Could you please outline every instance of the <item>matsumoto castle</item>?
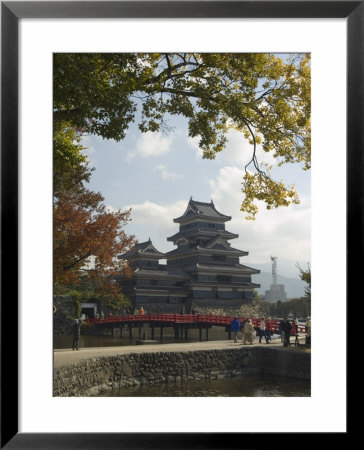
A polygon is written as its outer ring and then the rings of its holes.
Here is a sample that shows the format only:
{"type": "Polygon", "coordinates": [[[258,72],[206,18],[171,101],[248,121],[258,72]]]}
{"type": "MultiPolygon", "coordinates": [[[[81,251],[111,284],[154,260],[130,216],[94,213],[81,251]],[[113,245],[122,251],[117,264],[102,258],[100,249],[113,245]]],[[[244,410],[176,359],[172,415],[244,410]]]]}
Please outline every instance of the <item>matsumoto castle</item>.
{"type": "Polygon", "coordinates": [[[125,294],[136,308],[143,306],[147,313],[190,313],[193,309],[218,308],[232,308],[236,309],[245,304],[250,304],[253,299],[253,290],[261,286],[252,282],[251,276],[261,271],[240,264],[239,257],[248,255],[248,252],[233,248],[229,242],[239,236],[226,230],[224,225],[232,218],[217,211],[213,203],[202,203],[191,199],[183,215],[173,220],[179,224],[179,231],[166,239],[178,247],[164,254],[155,248],[151,240],[137,244],[133,250],[118,257],[127,260],[134,273],[133,277],[120,279],[125,294]],[[158,260],[166,260],[167,264],[161,264],[158,260]]]}

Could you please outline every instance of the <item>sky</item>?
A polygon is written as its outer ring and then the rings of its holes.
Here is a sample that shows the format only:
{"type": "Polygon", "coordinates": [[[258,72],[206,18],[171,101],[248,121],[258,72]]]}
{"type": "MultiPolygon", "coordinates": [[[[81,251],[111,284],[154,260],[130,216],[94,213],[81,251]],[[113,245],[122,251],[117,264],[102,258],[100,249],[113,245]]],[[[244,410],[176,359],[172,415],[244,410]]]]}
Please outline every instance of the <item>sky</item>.
{"type": "MultiPolygon", "coordinates": [[[[240,263],[266,271],[271,272],[271,256],[277,256],[278,284],[280,275],[299,278],[296,263],[306,268],[310,260],[310,229],[311,213],[310,190],[310,171],[304,171],[300,165],[292,164],[272,168],[274,178],[296,186],[300,199],[300,204],[268,211],[263,203],[258,203],[259,211],[255,221],[246,220],[240,208],[243,198],[241,184],[245,165],[251,156],[252,148],[241,133],[230,131],[227,146],[214,160],[202,159],[202,154],[198,147],[198,139],[188,138],[187,122],[179,117],[171,117],[169,125],[174,129],[166,135],[154,132],[141,133],[135,124],[131,125],[124,140],[118,142],[93,136],[84,137],[82,143],[86,148],[85,153],[88,157],[90,167],[95,168],[88,187],[104,196],[104,203],[112,210],[126,210],[131,208],[131,222],[126,228],[127,233],[135,235],[139,243],[151,239],[155,247],[162,252],[173,250],[175,245],[165,239],[178,231],[178,225],[172,221],[184,213],[191,195],[195,201],[208,202],[213,200],[216,207],[221,213],[231,216],[232,220],[226,224],[226,229],[240,236],[230,242],[233,247],[249,252],[248,256],[240,257],[240,263]]],[[[275,162],[270,155],[258,152],[259,161],[275,162]]]]}

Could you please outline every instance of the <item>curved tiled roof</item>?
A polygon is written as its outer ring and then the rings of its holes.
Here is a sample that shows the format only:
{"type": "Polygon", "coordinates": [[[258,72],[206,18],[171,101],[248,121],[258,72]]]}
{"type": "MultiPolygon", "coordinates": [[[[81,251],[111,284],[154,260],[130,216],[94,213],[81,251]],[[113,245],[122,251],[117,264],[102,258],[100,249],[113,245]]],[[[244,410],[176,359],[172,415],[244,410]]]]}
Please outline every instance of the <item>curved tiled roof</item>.
{"type": "Polygon", "coordinates": [[[133,257],[145,255],[146,256],[153,256],[159,259],[163,258],[166,256],[165,255],[157,250],[153,245],[150,239],[148,241],[141,243],[136,244],[134,248],[130,251],[121,255],[117,255],[119,259],[125,258],[126,259],[133,257]]]}
{"type": "Polygon", "coordinates": [[[209,248],[205,246],[197,245],[193,247],[179,247],[166,253],[165,255],[168,259],[168,256],[179,255],[195,254],[197,252],[216,254],[216,253],[229,255],[237,255],[244,256],[248,255],[248,252],[231,247],[227,248],[226,247],[216,248],[209,248]]]}
{"type": "Polygon", "coordinates": [[[232,273],[259,274],[261,270],[254,269],[240,264],[236,264],[232,266],[228,265],[208,264],[198,263],[184,268],[185,271],[189,271],[199,269],[197,270],[218,271],[222,272],[229,271],[232,273]]]}
{"type": "Polygon", "coordinates": [[[189,202],[186,210],[184,214],[178,218],[173,221],[177,223],[195,216],[201,218],[221,219],[224,221],[231,220],[231,216],[224,215],[217,211],[212,200],[210,203],[199,202],[195,201],[191,198],[189,202]]]}
{"type": "Polygon", "coordinates": [[[191,236],[201,235],[214,237],[218,235],[223,237],[227,239],[234,239],[238,237],[238,234],[233,233],[225,230],[210,230],[206,228],[195,228],[197,229],[186,230],[181,232],[181,231],[177,232],[176,234],[171,236],[167,238],[167,241],[174,241],[180,237],[185,237],[187,238],[191,236]]]}

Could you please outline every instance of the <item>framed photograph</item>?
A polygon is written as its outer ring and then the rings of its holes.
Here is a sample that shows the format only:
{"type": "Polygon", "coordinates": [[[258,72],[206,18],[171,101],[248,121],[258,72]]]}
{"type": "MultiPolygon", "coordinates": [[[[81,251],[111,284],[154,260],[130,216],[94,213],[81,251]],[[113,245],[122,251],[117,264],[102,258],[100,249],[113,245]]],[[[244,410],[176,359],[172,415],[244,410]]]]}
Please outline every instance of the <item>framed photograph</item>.
{"type": "MultiPolygon", "coordinates": [[[[354,251],[362,239],[363,153],[363,73],[364,7],[362,1],[137,1],[1,2],[1,193],[2,223],[1,260],[2,274],[1,317],[1,448],[78,448],[237,448],[255,446],[261,433],[273,443],[283,433],[299,434],[300,443],[309,441],[311,433],[348,435],[346,403],[347,368],[346,339],[349,295],[353,297],[361,266],[354,251]],[[152,53],[162,52],[242,53],[310,53],[312,57],[312,242],[313,337],[312,346],[312,394],[308,397],[277,398],[246,397],[168,398],[57,397],[53,396],[52,294],[53,290],[52,237],[52,147],[53,54],[58,53],[152,53]],[[269,410],[269,423],[263,421],[263,411],[269,410]],[[282,419],[282,410],[292,411],[282,419]]],[[[169,181],[177,180],[178,172],[167,172],[164,163],[149,168],[169,181]]],[[[300,223],[287,221],[287,234],[300,223]]],[[[165,143],[160,140],[154,144],[159,151],[165,143]]],[[[139,167],[145,176],[149,169],[140,163],[139,167]]],[[[186,186],[186,204],[192,192],[186,186]]],[[[225,174],[231,181],[232,167],[225,174]]],[[[133,173],[137,180],[137,170],[134,164],[133,173]]],[[[220,190],[226,197],[230,191],[220,190]]],[[[215,183],[227,181],[220,177],[215,183]]],[[[137,156],[128,154],[136,162],[137,156]]]]}

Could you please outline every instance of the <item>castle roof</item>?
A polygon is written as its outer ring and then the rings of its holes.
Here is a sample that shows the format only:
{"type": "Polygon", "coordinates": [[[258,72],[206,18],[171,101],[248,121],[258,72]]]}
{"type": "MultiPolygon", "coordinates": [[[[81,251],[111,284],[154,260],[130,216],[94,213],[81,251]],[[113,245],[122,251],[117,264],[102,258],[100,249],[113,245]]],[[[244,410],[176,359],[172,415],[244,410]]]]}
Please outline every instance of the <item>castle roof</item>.
{"type": "Polygon", "coordinates": [[[127,259],[144,256],[147,257],[153,257],[157,259],[165,258],[165,254],[162,253],[157,250],[152,243],[150,239],[148,241],[141,243],[136,244],[134,248],[130,251],[121,255],[117,255],[119,259],[127,259]]]}
{"type": "Polygon", "coordinates": [[[177,240],[178,238],[183,237],[187,238],[191,236],[197,236],[201,235],[209,237],[209,236],[213,237],[218,236],[216,235],[222,236],[227,239],[234,239],[238,237],[238,235],[225,230],[210,230],[206,228],[196,228],[196,229],[181,231],[178,232],[174,235],[167,238],[167,241],[171,241],[173,242],[177,240]]]}
{"type": "Polygon", "coordinates": [[[221,250],[231,252],[238,253],[242,255],[248,255],[248,252],[231,247],[231,246],[224,237],[220,236],[216,236],[215,239],[213,239],[203,247],[203,249],[210,250],[221,250]]]}
{"type": "Polygon", "coordinates": [[[224,221],[231,220],[231,216],[224,215],[217,211],[212,200],[210,203],[206,203],[195,201],[191,198],[189,202],[186,210],[183,215],[178,218],[174,219],[174,222],[177,223],[182,222],[191,218],[197,217],[200,218],[206,218],[215,220],[218,219],[224,221]]]}
{"type": "Polygon", "coordinates": [[[248,252],[242,250],[236,249],[228,245],[224,245],[216,239],[211,246],[208,244],[204,246],[200,245],[197,245],[193,247],[184,247],[186,246],[179,247],[166,253],[165,256],[168,257],[179,255],[196,254],[196,252],[200,252],[206,254],[222,254],[234,256],[244,256],[248,255],[248,252]]]}
{"type": "Polygon", "coordinates": [[[219,271],[220,273],[227,272],[234,274],[247,274],[245,275],[259,274],[261,270],[254,269],[240,264],[236,264],[232,266],[230,265],[209,264],[205,264],[197,263],[198,264],[193,264],[184,268],[184,270],[188,272],[197,270],[202,271],[213,271],[211,272],[219,271]]]}
{"type": "Polygon", "coordinates": [[[242,288],[260,288],[261,286],[262,285],[256,283],[250,282],[232,282],[230,281],[225,283],[220,281],[210,282],[212,281],[191,281],[191,285],[195,286],[208,287],[206,286],[213,287],[219,287],[230,286],[242,288]]]}

